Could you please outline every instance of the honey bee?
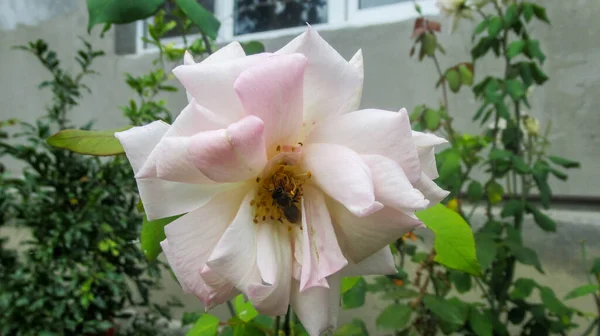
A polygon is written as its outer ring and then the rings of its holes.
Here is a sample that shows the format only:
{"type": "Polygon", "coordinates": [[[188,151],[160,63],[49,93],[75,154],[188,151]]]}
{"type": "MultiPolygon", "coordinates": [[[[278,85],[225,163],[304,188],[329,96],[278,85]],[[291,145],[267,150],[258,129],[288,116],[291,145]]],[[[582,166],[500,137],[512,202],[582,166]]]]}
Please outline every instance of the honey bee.
{"type": "Polygon", "coordinates": [[[280,187],[275,187],[272,192],[272,197],[275,202],[282,211],[286,219],[291,223],[297,224],[300,219],[300,210],[297,205],[298,201],[296,196],[290,196],[284,189],[280,187]]]}

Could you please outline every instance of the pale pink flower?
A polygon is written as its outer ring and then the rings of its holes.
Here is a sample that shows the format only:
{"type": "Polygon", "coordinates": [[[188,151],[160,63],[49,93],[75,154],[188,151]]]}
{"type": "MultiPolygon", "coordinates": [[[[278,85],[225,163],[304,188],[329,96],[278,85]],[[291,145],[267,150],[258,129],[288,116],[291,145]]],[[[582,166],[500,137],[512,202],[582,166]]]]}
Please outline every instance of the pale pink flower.
{"type": "Polygon", "coordinates": [[[439,201],[448,195],[431,180],[437,176],[432,146],[446,142],[433,135],[411,132],[407,111],[359,110],[363,81],[363,58],[360,50],[348,63],[310,27],[306,32],[275,53],[246,56],[240,44],[233,42],[198,64],[189,57],[173,72],[187,90],[189,103],[172,125],[159,121],[115,134],[123,145],[134,170],[145,211],[150,220],[185,214],[165,227],[167,239],[162,242],[163,250],[183,289],[196,295],[209,307],[222,303],[241,292],[250,299],[259,312],[269,315],[285,315],[289,303],[312,336],[335,327],[339,305],[341,276],[397,273],[388,244],[423,224],[413,215],[415,211],[439,201]]]}

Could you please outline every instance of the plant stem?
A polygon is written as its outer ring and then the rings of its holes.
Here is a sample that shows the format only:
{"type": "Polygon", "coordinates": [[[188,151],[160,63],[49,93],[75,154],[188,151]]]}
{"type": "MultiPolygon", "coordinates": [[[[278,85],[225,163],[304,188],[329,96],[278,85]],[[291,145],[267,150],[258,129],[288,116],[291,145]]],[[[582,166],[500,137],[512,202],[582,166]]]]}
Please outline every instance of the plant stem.
{"type": "Polygon", "coordinates": [[[231,300],[228,300],[227,302],[227,306],[230,313],[232,317],[235,317],[236,315],[235,310],[232,303],[231,304],[231,300]]]}
{"type": "Polygon", "coordinates": [[[277,316],[275,319],[274,326],[274,335],[277,336],[279,335],[279,333],[281,322],[281,316],[277,316]]]}
{"type": "MultiPolygon", "coordinates": [[[[451,125],[452,119],[449,113],[449,105],[447,92],[446,81],[444,78],[441,83],[443,96],[443,102],[445,111],[448,118],[444,128],[445,128],[448,133],[449,138],[452,143],[454,139],[454,131],[451,125]]],[[[432,57],[439,76],[441,78],[443,78],[443,73],[436,55],[434,54],[432,57]]]]}
{"type": "Polygon", "coordinates": [[[492,296],[487,292],[483,284],[479,278],[475,277],[474,276],[475,281],[480,288],[484,295],[488,301],[492,310],[492,311],[495,315],[497,314],[494,300],[492,296]]]}
{"type": "MultiPolygon", "coordinates": [[[[593,330],[596,325],[600,323],[600,319],[595,319],[597,320],[593,321],[583,333],[581,336],[586,336],[590,334],[593,330]]],[[[599,327],[600,329],[600,326],[599,327]]]]}
{"type": "Polygon", "coordinates": [[[292,312],[292,311],[291,307],[288,307],[287,313],[286,313],[284,321],[283,329],[284,333],[286,336],[290,336],[292,335],[291,330],[290,323],[292,312]]]}
{"type": "Polygon", "coordinates": [[[213,53],[212,47],[208,38],[206,34],[202,32],[201,31],[201,36],[205,46],[206,50],[207,51],[209,55],[213,53]]]}

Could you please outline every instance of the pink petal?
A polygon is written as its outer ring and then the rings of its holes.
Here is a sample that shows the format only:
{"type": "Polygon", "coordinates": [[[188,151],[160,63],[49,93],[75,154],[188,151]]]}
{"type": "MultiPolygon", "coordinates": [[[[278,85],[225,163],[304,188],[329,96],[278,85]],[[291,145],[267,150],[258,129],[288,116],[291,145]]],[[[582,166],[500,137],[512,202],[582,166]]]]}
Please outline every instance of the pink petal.
{"type": "Polygon", "coordinates": [[[414,131],[412,133],[414,143],[417,147],[418,152],[422,170],[428,177],[432,179],[436,179],[439,175],[438,174],[435,157],[435,146],[447,143],[448,141],[433,134],[414,131]]]}
{"type": "Polygon", "coordinates": [[[189,93],[199,104],[221,116],[230,123],[238,120],[244,116],[244,110],[233,88],[233,84],[242,72],[264,60],[270,56],[267,54],[259,54],[215,63],[210,62],[208,63],[203,62],[190,65],[180,65],[172,71],[189,93]]]}
{"type": "Polygon", "coordinates": [[[201,62],[206,65],[209,64],[215,64],[219,63],[233,60],[246,57],[245,51],[239,42],[234,41],[221,48],[220,48],[201,62]]]}
{"type": "Polygon", "coordinates": [[[351,263],[342,270],[342,276],[354,276],[377,275],[391,275],[399,273],[395,265],[394,257],[388,245],[382,249],[356,264],[351,263]]]}
{"type": "Polygon", "coordinates": [[[240,292],[229,282],[207,266],[204,266],[200,272],[200,275],[205,284],[206,298],[204,302],[207,310],[225,302],[237,296],[240,292]]]}
{"type": "Polygon", "coordinates": [[[156,121],[147,125],[135,127],[125,131],[115,133],[115,137],[119,140],[125,151],[127,157],[133,169],[134,173],[138,173],[150,155],[152,151],[167,132],[170,126],[162,121],[156,121]]]}
{"type": "Polygon", "coordinates": [[[263,134],[264,128],[263,122],[255,116],[248,116],[237,122],[230,125],[225,129],[203,132],[191,137],[187,148],[193,164],[205,175],[212,180],[218,182],[233,182],[246,180],[258,176],[262,171],[267,161],[263,134]]]}
{"type": "Polygon", "coordinates": [[[312,127],[313,122],[318,123],[326,118],[348,112],[349,101],[354,101],[358,90],[362,84],[362,75],[355,64],[350,64],[313,29],[309,26],[306,32],[295,39],[279,50],[276,54],[287,54],[300,53],[308,57],[308,65],[305,72],[304,93],[304,109],[305,113],[304,120],[308,128],[312,127]]]}
{"type": "Polygon", "coordinates": [[[391,207],[385,207],[381,210],[369,216],[360,218],[355,216],[340,204],[334,201],[328,201],[328,208],[332,217],[337,236],[345,255],[351,258],[354,263],[359,263],[410,231],[423,225],[419,220],[391,207]]]}
{"type": "Polygon", "coordinates": [[[253,67],[243,72],[233,85],[244,107],[247,114],[256,115],[265,123],[265,141],[268,148],[274,151],[277,145],[296,144],[302,123],[302,107],[304,75],[304,69],[306,65],[306,58],[300,54],[293,54],[282,56],[273,56],[268,61],[253,67]]]}
{"type": "Polygon", "coordinates": [[[390,159],[380,155],[361,155],[362,158],[371,170],[375,191],[375,198],[386,206],[390,206],[402,211],[411,212],[424,209],[429,203],[418,189],[414,188],[408,179],[402,168],[398,163],[390,159]]]}
{"type": "Polygon", "coordinates": [[[329,332],[333,332],[337,325],[337,319],[339,311],[340,291],[340,284],[341,278],[339,272],[327,278],[329,288],[317,287],[311,288],[301,292],[299,290],[299,285],[297,281],[293,281],[291,293],[291,306],[308,332],[310,336],[319,336],[329,332]]]}
{"type": "Polygon", "coordinates": [[[226,120],[212,111],[200,105],[193,97],[189,103],[176,118],[172,126],[167,133],[166,136],[179,137],[187,137],[192,136],[200,132],[225,128],[228,124],[226,120]]]}
{"type": "Polygon", "coordinates": [[[207,263],[208,267],[226,279],[246,295],[251,284],[262,284],[261,274],[257,266],[257,235],[258,225],[253,223],[253,207],[249,204],[255,195],[255,191],[251,190],[246,195],[235,217],[215,247],[207,263]]]}
{"type": "Polygon", "coordinates": [[[370,109],[372,110],[362,110],[345,114],[328,120],[315,127],[308,137],[305,143],[325,143],[341,145],[349,148],[359,154],[378,154],[389,158],[397,162],[403,169],[412,184],[419,180],[421,171],[417,148],[413,142],[409,119],[405,108],[398,112],[370,109]]]}
{"type": "Polygon", "coordinates": [[[356,216],[366,216],[382,208],[382,204],[375,201],[374,189],[370,170],[357,153],[343,146],[332,144],[311,144],[303,147],[304,161],[305,169],[312,172],[312,177],[310,181],[331,197],[345,206],[356,216]]]}
{"type": "Polygon", "coordinates": [[[184,289],[188,290],[207,303],[209,298],[200,273],[212,251],[233,219],[244,195],[241,189],[221,193],[203,206],[181,217],[167,225],[164,230],[167,238],[162,244],[165,254],[170,265],[184,289]]]}
{"type": "Polygon", "coordinates": [[[326,278],[342,269],[348,262],[344,257],[337,241],[323,194],[315,188],[307,185],[304,190],[302,218],[303,238],[303,253],[302,270],[300,282],[300,290],[301,292],[313,287],[327,287],[326,278]]]}
{"type": "Polygon", "coordinates": [[[361,101],[362,95],[364,78],[364,74],[363,57],[362,50],[359,49],[351,59],[348,64],[352,65],[357,71],[358,75],[360,79],[360,83],[355,89],[354,93],[350,97],[346,103],[342,108],[342,111],[349,112],[355,111],[359,109],[361,101]]]}
{"type": "Polygon", "coordinates": [[[288,227],[279,223],[260,223],[257,235],[257,263],[262,279],[263,284],[250,284],[247,294],[252,303],[260,313],[273,316],[284,315],[287,311],[290,298],[290,290],[292,275],[292,249],[288,227]]]}
{"type": "Polygon", "coordinates": [[[414,186],[419,189],[423,194],[426,199],[430,201],[430,206],[434,205],[440,202],[448,196],[451,193],[441,188],[428,176],[424,173],[422,173],[422,177],[414,186]]]}

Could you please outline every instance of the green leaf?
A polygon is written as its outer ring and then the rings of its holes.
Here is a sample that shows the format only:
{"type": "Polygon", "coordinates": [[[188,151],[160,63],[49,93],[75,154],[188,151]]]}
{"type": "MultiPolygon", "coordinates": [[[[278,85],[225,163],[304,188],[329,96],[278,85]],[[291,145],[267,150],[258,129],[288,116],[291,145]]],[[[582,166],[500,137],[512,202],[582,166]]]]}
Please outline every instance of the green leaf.
{"type": "Polygon", "coordinates": [[[457,271],[449,270],[449,280],[453,283],[456,290],[460,293],[464,293],[468,292],[471,288],[472,286],[471,277],[469,274],[462,272],[457,271]]]}
{"type": "Polygon", "coordinates": [[[512,157],[512,163],[514,168],[518,173],[523,174],[528,174],[531,172],[531,168],[527,165],[521,156],[515,155],[513,156],[512,157]]]}
{"type": "Polygon", "coordinates": [[[511,309],[508,314],[508,320],[512,323],[516,325],[520,324],[524,319],[526,315],[526,310],[522,307],[518,306],[511,309]]]}
{"type": "Polygon", "coordinates": [[[544,273],[543,269],[539,260],[536,252],[531,249],[521,245],[515,242],[506,242],[506,245],[511,251],[518,261],[526,265],[534,266],[540,273],[544,273]]]}
{"type": "Polygon", "coordinates": [[[505,83],[508,94],[510,95],[513,100],[518,100],[524,96],[525,95],[525,91],[523,87],[521,82],[517,80],[507,80],[505,83]]]}
{"type": "Polygon", "coordinates": [[[506,54],[509,58],[513,58],[518,55],[524,50],[525,46],[525,41],[521,40],[517,40],[510,43],[507,49],[507,53],[506,54]]]}
{"type": "MultiPolygon", "coordinates": [[[[353,319],[352,322],[345,324],[341,326],[335,331],[334,336],[368,336],[368,334],[365,323],[358,319],[353,319]]],[[[296,332],[295,335],[299,335],[296,332]]],[[[307,335],[309,334],[304,334],[307,335]]]]}
{"type": "Polygon", "coordinates": [[[556,156],[549,156],[548,159],[554,163],[561,166],[565,168],[580,168],[580,163],[575,161],[574,161],[564,158],[556,156]]]}
{"type": "Polygon", "coordinates": [[[437,46],[437,39],[435,35],[431,33],[425,33],[422,38],[422,44],[421,48],[423,53],[428,56],[434,56],[437,46]]]}
{"type": "Polygon", "coordinates": [[[490,21],[488,27],[488,33],[490,37],[495,38],[497,37],[500,32],[502,28],[502,20],[499,16],[495,16],[490,19],[490,21]]]}
{"type": "Polygon", "coordinates": [[[517,22],[518,18],[518,9],[516,3],[512,3],[507,7],[504,19],[507,28],[512,26],[513,24],[517,22]]]}
{"type": "Polygon", "coordinates": [[[341,289],[341,294],[343,294],[347,292],[351,289],[360,281],[361,277],[359,276],[355,276],[351,277],[346,277],[342,278],[340,291],[341,289]]]}
{"type": "Polygon", "coordinates": [[[364,305],[365,301],[367,285],[365,279],[361,277],[354,286],[342,295],[342,308],[347,309],[351,309],[361,307],[364,305]]]}
{"type": "Polygon", "coordinates": [[[151,261],[155,260],[162,251],[160,244],[166,237],[164,231],[164,227],[181,216],[180,215],[159,219],[152,221],[148,221],[146,215],[144,215],[143,220],[140,239],[142,250],[147,259],[151,261]]]}
{"type": "Polygon", "coordinates": [[[204,8],[198,1],[194,0],[175,0],[176,5],[181,9],[192,22],[195,25],[199,28],[202,33],[214,40],[216,40],[221,23],[214,15],[214,14],[204,8]]]}
{"type": "Polygon", "coordinates": [[[591,294],[595,294],[596,292],[600,291],[600,284],[589,284],[587,285],[581,286],[574,289],[567,294],[564,298],[564,300],[568,300],[572,299],[591,294]]]}
{"type": "Polygon", "coordinates": [[[376,324],[379,329],[389,329],[391,330],[402,329],[409,323],[412,312],[412,309],[406,305],[400,304],[392,304],[384,309],[379,315],[376,320],[376,324]]]}
{"type": "Polygon", "coordinates": [[[251,42],[242,43],[242,46],[247,56],[248,55],[256,54],[260,53],[265,52],[265,48],[263,44],[261,42],[257,41],[249,41],[251,42]]]}
{"type": "Polygon", "coordinates": [[[520,278],[514,282],[513,286],[513,290],[510,292],[509,297],[513,300],[524,300],[530,296],[534,288],[538,286],[536,282],[532,279],[526,278],[520,278]]]}
{"type": "Polygon", "coordinates": [[[217,335],[219,320],[218,318],[212,315],[208,314],[204,314],[199,318],[195,324],[186,334],[186,336],[212,336],[217,335]]]}
{"type": "Polygon", "coordinates": [[[426,128],[433,131],[438,129],[441,123],[441,119],[440,112],[429,108],[426,108],[423,114],[423,120],[425,124],[426,128]]]}
{"type": "Polygon", "coordinates": [[[542,301],[544,305],[549,311],[554,313],[561,317],[568,314],[569,310],[556,296],[554,292],[551,288],[547,287],[539,287],[540,294],[542,301]]]}
{"type": "Polygon", "coordinates": [[[523,205],[521,201],[519,200],[508,200],[504,205],[503,209],[501,213],[501,217],[505,218],[507,217],[522,216],[524,210],[522,205],[523,205]]]}
{"type": "Polygon", "coordinates": [[[459,72],[461,81],[462,84],[469,85],[469,86],[473,84],[473,73],[466,64],[460,64],[458,67],[459,72]]]}
{"type": "Polygon", "coordinates": [[[259,315],[258,313],[250,301],[245,301],[244,297],[241,293],[240,295],[236,296],[233,303],[236,314],[243,322],[248,322],[252,320],[259,315]]]}
{"type": "Polygon", "coordinates": [[[541,50],[540,48],[540,44],[538,40],[528,40],[525,47],[525,54],[529,57],[538,59],[542,64],[545,60],[545,56],[541,50]]]}
{"type": "Polygon", "coordinates": [[[546,12],[546,9],[542,6],[536,4],[532,4],[533,8],[534,14],[538,19],[547,23],[550,24],[550,22],[546,12]]]}
{"type": "Polygon", "coordinates": [[[593,265],[590,271],[593,274],[597,276],[600,276],[600,258],[596,258],[593,263],[593,265]]]}
{"type": "Polygon", "coordinates": [[[476,181],[472,181],[469,185],[467,189],[467,197],[470,202],[475,202],[480,201],[483,195],[483,187],[480,182],[476,181]]]}
{"type": "Polygon", "coordinates": [[[164,4],[165,0],[87,0],[88,13],[89,17],[88,24],[88,33],[93,26],[100,23],[117,24],[121,24],[128,23],[147,18],[151,16],[164,4]]]}
{"type": "Polygon", "coordinates": [[[522,5],[523,11],[523,15],[526,21],[526,22],[530,22],[531,18],[534,16],[534,12],[532,4],[527,2],[524,2],[522,5]]]}
{"type": "Polygon", "coordinates": [[[472,329],[476,335],[481,336],[493,336],[493,324],[491,320],[489,315],[481,312],[472,305],[469,314],[469,323],[472,329]]]}
{"type": "Polygon", "coordinates": [[[437,316],[442,321],[455,325],[461,325],[465,322],[465,318],[459,306],[450,302],[450,301],[440,297],[432,295],[425,295],[423,298],[423,302],[426,307],[431,310],[433,314],[437,316]]]}
{"type": "Polygon", "coordinates": [[[486,187],[486,192],[488,199],[489,200],[491,204],[496,204],[502,201],[503,196],[504,194],[504,190],[502,186],[498,183],[494,181],[491,181],[486,187]]]}
{"type": "Polygon", "coordinates": [[[478,233],[475,235],[476,249],[477,255],[481,268],[485,270],[489,268],[492,264],[497,254],[498,245],[492,235],[484,233],[478,233]]]}
{"type": "Polygon", "coordinates": [[[114,133],[124,131],[133,126],[127,126],[122,128],[102,131],[93,131],[74,129],[70,129],[62,130],[46,139],[48,144],[54,147],[66,149],[76,153],[98,156],[110,156],[124,153],[124,150],[119,141],[114,137],[114,133]]]}
{"type": "Polygon", "coordinates": [[[458,71],[453,69],[451,69],[446,72],[445,77],[451,90],[455,93],[459,91],[460,90],[461,82],[460,75],[458,71]]]}
{"type": "Polygon", "coordinates": [[[486,30],[488,27],[490,20],[486,19],[484,19],[475,27],[474,32],[474,36],[479,34],[486,30]]]}
{"type": "Polygon", "coordinates": [[[476,276],[481,276],[481,270],[476,255],[474,238],[470,227],[466,221],[457,213],[440,204],[438,204],[430,208],[420,211],[416,213],[417,217],[430,229],[435,233],[435,241],[434,245],[436,252],[435,261],[448,267],[469,273],[476,276]]]}
{"type": "Polygon", "coordinates": [[[461,158],[460,153],[456,150],[451,149],[445,151],[439,154],[442,155],[443,153],[443,158],[439,172],[440,179],[444,180],[459,172],[460,172],[460,166],[461,158]]]}
{"type": "Polygon", "coordinates": [[[556,232],[556,223],[548,216],[531,204],[529,202],[526,206],[528,212],[533,214],[534,220],[538,226],[542,229],[547,232],[556,232]]]}

